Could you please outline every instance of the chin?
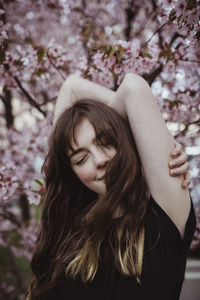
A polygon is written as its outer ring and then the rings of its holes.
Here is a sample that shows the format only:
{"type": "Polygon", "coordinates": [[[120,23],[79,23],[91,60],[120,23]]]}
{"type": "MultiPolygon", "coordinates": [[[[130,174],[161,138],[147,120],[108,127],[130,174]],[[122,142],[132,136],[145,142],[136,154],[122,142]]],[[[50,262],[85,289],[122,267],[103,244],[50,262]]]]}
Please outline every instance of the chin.
{"type": "Polygon", "coordinates": [[[98,194],[99,198],[101,195],[101,197],[105,195],[106,193],[106,184],[102,182],[100,183],[97,184],[99,185],[89,186],[87,184],[87,186],[89,189],[97,194],[98,194]]]}
{"type": "Polygon", "coordinates": [[[106,193],[106,188],[104,188],[102,189],[97,192],[99,196],[100,197],[104,196],[106,193]]]}

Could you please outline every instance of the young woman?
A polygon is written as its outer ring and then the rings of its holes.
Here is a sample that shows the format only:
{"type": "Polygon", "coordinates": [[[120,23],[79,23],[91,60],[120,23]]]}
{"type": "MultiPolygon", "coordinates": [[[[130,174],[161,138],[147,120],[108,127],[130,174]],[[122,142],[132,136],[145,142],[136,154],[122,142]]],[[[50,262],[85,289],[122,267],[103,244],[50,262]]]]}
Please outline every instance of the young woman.
{"type": "Polygon", "coordinates": [[[196,227],[194,210],[187,186],[190,181],[186,157],[167,129],[150,88],[144,79],[134,74],[127,74],[116,92],[76,76],[70,76],[62,86],[56,105],[54,126],[49,143],[49,152],[43,167],[46,183],[46,192],[41,221],[41,228],[31,266],[34,274],[29,293],[29,299],[57,299],[62,300],[95,299],[134,299],[175,300],[179,298],[184,276],[187,254],[196,227]],[[175,155],[170,163],[170,153],[175,155]]]}

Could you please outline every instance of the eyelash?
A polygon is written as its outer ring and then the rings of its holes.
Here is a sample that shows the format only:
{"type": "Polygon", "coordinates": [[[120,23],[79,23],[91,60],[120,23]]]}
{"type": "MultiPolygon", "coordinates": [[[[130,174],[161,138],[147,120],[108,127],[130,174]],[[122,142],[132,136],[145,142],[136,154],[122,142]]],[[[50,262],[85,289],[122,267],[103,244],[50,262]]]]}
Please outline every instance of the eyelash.
{"type": "Polygon", "coordinates": [[[80,165],[84,162],[87,157],[88,156],[85,156],[74,164],[79,165],[80,165]]]}
{"type": "MultiPolygon", "coordinates": [[[[102,143],[98,146],[108,148],[112,145],[108,142],[100,142],[102,143]]],[[[87,156],[84,156],[84,157],[75,163],[75,165],[79,165],[78,166],[80,165],[86,160],[87,156]]]]}
{"type": "Polygon", "coordinates": [[[101,142],[99,146],[102,147],[107,147],[107,148],[111,146],[112,145],[108,142],[101,142]]]}

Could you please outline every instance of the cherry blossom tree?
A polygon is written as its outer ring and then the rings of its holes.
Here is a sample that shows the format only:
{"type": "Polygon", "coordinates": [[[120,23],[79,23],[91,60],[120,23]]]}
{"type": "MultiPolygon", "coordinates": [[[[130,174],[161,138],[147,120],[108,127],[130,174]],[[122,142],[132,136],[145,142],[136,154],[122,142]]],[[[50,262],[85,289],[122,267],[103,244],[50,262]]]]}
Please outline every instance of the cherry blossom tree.
{"type": "MultiPolygon", "coordinates": [[[[185,146],[188,153],[191,167],[192,181],[190,188],[197,214],[197,218],[200,222],[199,200],[200,196],[200,142],[198,136],[200,129],[200,102],[199,76],[200,72],[200,30],[199,26],[200,14],[200,6],[198,0],[80,0],[0,0],[0,120],[1,124],[0,141],[0,208],[0,243],[2,251],[8,259],[8,263],[3,270],[5,279],[0,286],[0,295],[7,299],[22,299],[26,288],[19,265],[19,259],[30,260],[36,239],[40,209],[45,190],[40,170],[47,148],[47,140],[50,132],[55,102],[60,86],[69,75],[75,73],[107,87],[116,90],[126,73],[136,73],[144,77],[150,84],[168,126],[175,138],[185,146]]],[[[200,228],[198,223],[192,247],[194,249],[200,249],[200,228]]]]}

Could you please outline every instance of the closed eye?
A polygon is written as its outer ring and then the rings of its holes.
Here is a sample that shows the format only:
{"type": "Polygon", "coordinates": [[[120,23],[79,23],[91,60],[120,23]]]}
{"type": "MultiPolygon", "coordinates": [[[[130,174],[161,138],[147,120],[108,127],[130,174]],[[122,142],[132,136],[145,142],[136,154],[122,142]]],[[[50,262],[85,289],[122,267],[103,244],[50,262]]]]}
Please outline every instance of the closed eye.
{"type": "Polygon", "coordinates": [[[109,143],[102,143],[101,142],[100,147],[109,148],[113,146],[109,143]]]}
{"type": "Polygon", "coordinates": [[[80,165],[84,163],[82,162],[85,162],[87,158],[87,156],[85,156],[83,157],[77,161],[76,160],[75,165],[80,165]]]}
{"type": "Polygon", "coordinates": [[[106,147],[107,148],[112,147],[112,143],[107,140],[105,136],[104,136],[100,138],[98,142],[99,146],[102,147],[106,147]]]}

